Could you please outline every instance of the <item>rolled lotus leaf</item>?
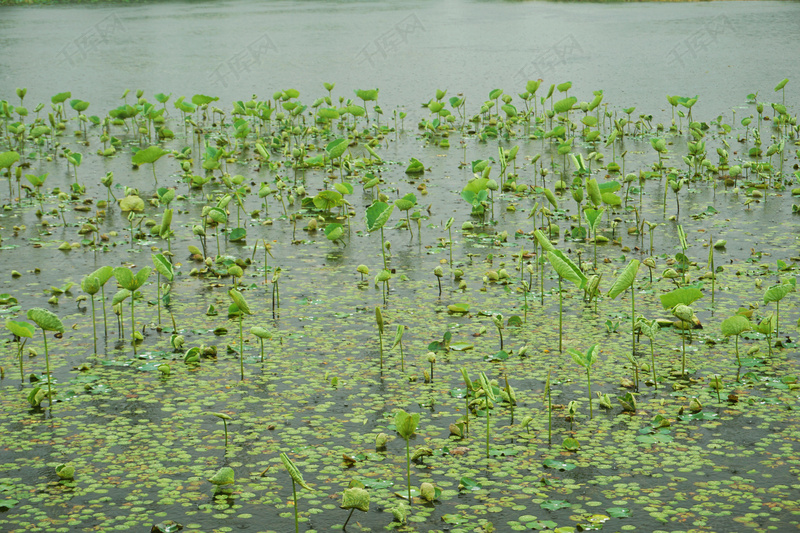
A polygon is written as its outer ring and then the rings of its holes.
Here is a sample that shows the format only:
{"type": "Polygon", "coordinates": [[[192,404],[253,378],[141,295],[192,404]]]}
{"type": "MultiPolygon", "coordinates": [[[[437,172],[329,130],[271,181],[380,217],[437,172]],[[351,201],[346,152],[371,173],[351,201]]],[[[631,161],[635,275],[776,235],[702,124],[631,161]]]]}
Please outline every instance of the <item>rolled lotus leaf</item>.
{"type": "Polygon", "coordinates": [[[240,291],[236,289],[230,289],[228,292],[229,296],[234,303],[240,311],[251,316],[252,312],[240,291]]]}
{"type": "Polygon", "coordinates": [[[313,491],[313,489],[304,481],[303,476],[285,452],[280,453],[280,458],[286,470],[288,471],[294,482],[298,484],[305,489],[313,491]]]}

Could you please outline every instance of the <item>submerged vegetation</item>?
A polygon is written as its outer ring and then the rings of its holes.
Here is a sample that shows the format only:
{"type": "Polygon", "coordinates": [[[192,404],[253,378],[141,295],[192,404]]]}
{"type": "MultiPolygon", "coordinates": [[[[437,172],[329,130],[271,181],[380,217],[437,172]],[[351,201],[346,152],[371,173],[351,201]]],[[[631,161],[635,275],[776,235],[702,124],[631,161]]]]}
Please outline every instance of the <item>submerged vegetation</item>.
{"type": "Polygon", "coordinates": [[[673,531],[776,530],[800,525],[797,421],[800,233],[800,131],[788,80],[778,82],[772,103],[745,94],[730,117],[700,118],[701,97],[667,96],[669,115],[643,114],[605,101],[600,89],[579,102],[581,87],[532,80],[512,91],[494,90],[479,104],[439,89],[416,114],[390,108],[374,88],[335,95],[332,82],[309,100],[292,88],[225,104],[211,95],[123,94],[121,105],[104,113],[63,91],[28,111],[25,88],[0,97],[0,179],[8,179],[0,230],[0,252],[6,267],[0,303],[7,330],[0,362],[3,426],[0,442],[0,530],[16,530],[32,523],[48,531],[132,529],[207,531],[371,530],[447,531],[673,531]]]}

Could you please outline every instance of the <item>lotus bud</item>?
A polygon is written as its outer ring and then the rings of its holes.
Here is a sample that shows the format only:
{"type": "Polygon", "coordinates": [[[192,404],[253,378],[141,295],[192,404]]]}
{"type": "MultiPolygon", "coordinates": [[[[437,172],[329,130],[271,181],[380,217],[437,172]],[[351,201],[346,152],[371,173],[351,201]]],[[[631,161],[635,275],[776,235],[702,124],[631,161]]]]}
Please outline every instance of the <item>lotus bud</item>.
{"type": "Polygon", "coordinates": [[[460,269],[456,268],[454,271],[454,276],[455,280],[460,280],[463,276],[464,273],[462,269],[460,269]]]}
{"type": "Polygon", "coordinates": [[[433,272],[435,276],[439,278],[443,277],[444,272],[441,266],[436,266],[433,272]]]}
{"type": "Polygon", "coordinates": [[[381,432],[376,436],[375,443],[376,450],[381,450],[385,449],[387,443],[390,437],[385,433],[381,432]]]}

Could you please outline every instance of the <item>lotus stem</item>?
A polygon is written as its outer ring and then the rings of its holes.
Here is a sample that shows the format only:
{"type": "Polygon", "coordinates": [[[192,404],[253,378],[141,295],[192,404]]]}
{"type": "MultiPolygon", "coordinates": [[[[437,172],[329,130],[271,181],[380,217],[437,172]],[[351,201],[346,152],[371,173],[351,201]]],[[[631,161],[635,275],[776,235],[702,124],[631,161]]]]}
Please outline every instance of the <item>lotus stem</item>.
{"type": "Polygon", "coordinates": [[[651,337],[650,341],[651,361],[651,363],[653,379],[655,390],[657,390],[657,383],[656,372],[654,352],[653,344],[653,340],[651,337]]]}
{"type": "Polygon", "coordinates": [[[239,322],[240,344],[240,366],[241,380],[244,380],[244,370],[243,363],[244,355],[243,338],[242,319],[243,311],[239,309],[239,322]]]}
{"type": "Polygon", "coordinates": [[[410,447],[408,438],[406,438],[406,446],[407,468],[407,489],[408,501],[411,502],[412,500],[411,496],[410,473],[410,447]]]}
{"type": "Polygon", "coordinates": [[[295,533],[299,533],[299,518],[297,502],[296,489],[296,485],[293,477],[292,479],[293,497],[294,510],[295,526],[295,533]]]}
{"type": "Polygon", "coordinates": [[[52,407],[53,400],[52,399],[52,394],[51,383],[52,379],[49,362],[49,353],[46,338],[46,333],[44,329],[42,329],[44,344],[46,359],[47,380],[48,388],[48,396],[49,406],[52,407]]]}
{"type": "Polygon", "coordinates": [[[590,420],[594,419],[593,418],[593,411],[592,400],[591,387],[590,370],[590,366],[587,366],[587,376],[588,392],[589,396],[590,414],[590,420]]]}
{"type": "Polygon", "coordinates": [[[91,297],[92,310],[93,324],[93,339],[95,356],[97,356],[97,337],[96,328],[95,307],[94,294],[92,294],[91,297]]]}
{"type": "Polygon", "coordinates": [[[355,509],[355,507],[351,508],[347,518],[345,522],[342,527],[342,530],[345,530],[348,523],[355,509]]]}
{"type": "Polygon", "coordinates": [[[490,436],[490,406],[488,398],[486,400],[486,416],[487,420],[486,431],[486,457],[488,461],[490,454],[489,446],[490,436]]]}

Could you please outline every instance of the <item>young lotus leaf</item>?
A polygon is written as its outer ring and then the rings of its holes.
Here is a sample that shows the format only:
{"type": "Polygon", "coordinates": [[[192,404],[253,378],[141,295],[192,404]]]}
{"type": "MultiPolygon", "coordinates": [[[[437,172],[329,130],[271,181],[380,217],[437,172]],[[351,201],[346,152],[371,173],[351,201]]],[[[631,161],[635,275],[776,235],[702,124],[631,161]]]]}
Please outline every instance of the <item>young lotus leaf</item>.
{"type": "Polygon", "coordinates": [[[341,193],[337,191],[327,190],[322,190],[313,199],[314,206],[318,209],[320,209],[328,211],[342,204],[343,200],[343,197],[341,193]]]}
{"type": "Polygon", "coordinates": [[[313,491],[314,489],[307,484],[304,480],[302,474],[285,452],[281,452],[280,458],[285,468],[290,475],[293,481],[302,487],[308,490],[313,491]]]}
{"type": "Polygon", "coordinates": [[[10,332],[18,337],[32,338],[34,336],[35,330],[34,326],[28,322],[22,321],[15,321],[8,318],[5,323],[6,327],[10,332]]]}
{"type": "Polygon", "coordinates": [[[364,512],[369,512],[370,498],[369,493],[365,488],[353,487],[344,490],[342,502],[339,508],[346,509],[357,509],[364,512]]]}
{"type": "Polygon", "coordinates": [[[602,202],[602,198],[599,186],[595,178],[590,178],[586,183],[587,192],[590,200],[595,206],[599,206],[602,202]]]}
{"type": "Polygon", "coordinates": [[[120,289],[112,298],[112,305],[116,305],[120,303],[126,299],[131,295],[131,291],[127,289],[120,289]]]}
{"type": "Polygon", "coordinates": [[[677,305],[681,304],[688,306],[703,296],[701,291],[694,287],[681,287],[683,288],[676,289],[666,294],[660,295],[661,302],[664,309],[667,310],[673,309],[677,305]]]}
{"type": "Polygon", "coordinates": [[[566,280],[571,282],[582,288],[587,279],[585,275],[580,270],[570,259],[557,249],[552,250],[554,251],[548,251],[547,256],[550,263],[559,276],[566,280]]]}
{"type": "Polygon", "coordinates": [[[407,211],[416,205],[417,200],[415,195],[409,193],[403,197],[399,199],[395,200],[394,204],[402,211],[407,211]]]}
{"type": "Polygon", "coordinates": [[[324,232],[327,238],[332,241],[336,241],[342,237],[344,233],[342,224],[336,223],[331,223],[326,225],[324,232]]]}
{"type": "Polygon", "coordinates": [[[784,283],[779,285],[775,285],[771,287],[766,290],[762,301],[766,304],[772,302],[778,302],[784,298],[788,294],[794,291],[794,286],[790,283],[784,283]]]}
{"type": "Polygon", "coordinates": [[[64,333],[64,327],[60,319],[55,314],[48,310],[41,308],[32,308],[27,311],[27,318],[31,320],[44,331],[52,331],[60,333],[64,333]]]}
{"type": "Polygon", "coordinates": [[[404,439],[408,440],[414,435],[419,423],[420,417],[419,413],[410,414],[400,409],[395,415],[395,424],[396,430],[404,439]]]}
{"type": "Polygon", "coordinates": [[[95,276],[90,274],[84,278],[81,282],[81,288],[86,294],[93,295],[100,291],[101,285],[99,278],[95,276]]]}
{"type": "Polygon", "coordinates": [[[159,235],[162,239],[166,239],[169,237],[171,229],[171,224],[173,216],[173,209],[165,209],[162,218],[162,222],[159,228],[159,235]]]}
{"type": "Polygon", "coordinates": [[[606,295],[610,298],[613,299],[626,290],[633,284],[640,265],[639,261],[633,258],[616,280],[606,295]]]}
{"type": "Polygon", "coordinates": [[[195,106],[199,106],[206,105],[212,102],[219,100],[219,97],[213,97],[201,94],[196,94],[192,97],[191,101],[195,106]]]}
{"type": "Polygon", "coordinates": [[[550,252],[555,251],[556,249],[544,233],[540,230],[535,230],[534,234],[539,244],[545,251],[550,252]]]}
{"type": "Polygon", "coordinates": [[[123,212],[140,212],[144,211],[144,201],[138,196],[134,195],[130,195],[120,200],[120,207],[123,212]]]}
{"type": "Polygon", "coordinates": [[[384,202],[379,201],[374,203],[367,209],[366,214],[367,230],[370,232],[377,230],[383,227],[388,220],[394,208],[394,205],[390,206],[384,202]]]}
{"type": "Polygon", "coordinates": [[[0,153],[0,169],[6,169],[11,167],[15,163],[20,160],[20,156],[18,152],[14,151],[9,151],[0,153]]]}
{"type": "Polygon", "coordinates": [[[577,98],[573,96],[555,102],[553,109],[555,113],[560,114],[570,111],[577,102],[577,98]]]}
{"type": "Polygon", "coordinates": [[[152,269],[149,267],[143,267],[135,276],[130,269],[123,267],[118,267],[114,269],[114,275],[121,286],[126,289],[132,292],[140,288],[144,284],[152,269]]]}
{"type": "Polygon", "coordinates": [[[156,271],[170,282],[172,282],[174,278],[174,271],[171,263],[161,254],[152,254],[152,258],[156,271]]]}
{"type": "Polygon", "coordinates": [[[406,174],[419,174],[424,173],[425,169],[423,164],[417,159],[412,157],[405,171],[406,174]]]}
{"type": "Polygon", "coordinates": [[[271,332],[265,328],[258,326],[254,326],[250,328],[250,333],[261,339],[267,340],[272,338],[271,332]]]}
{"type": "Polygon", "coordinates": [[[393,349],[402,341],[403,333],[404,335],[405,326],[401,324],[398,324],[397,327],[395,337],[391,348],[393,349]]]}
{"type": "Polygon", "coordinates": [[[346,195],[353,194],[354,190],[352,185],[349,183],[343,183],[339,182],[334,184],[334,188],[342,195],[346,195]]]}
{"type": "Polygon", "coordinates": [[[685,322],[691,322],[693,318],[694,314],[693,310],[688,306],[683,304],[679,304],[673,308],[672,312],[675,317],[685,322]]]}
{"type": "Polygon", "coordinates": [[[151,146],[145,149],[140,150],[133,155],[132,159],[132,163],[136,165],[140,165],[148,163],[154,163],[161,157],[171,152],[164,150],[158,146],[151,146]]]}
{"type": "Polygon", "coordinates": [[[330,142],[326,145],[325,149],[330,159],[337,159],[343,155],[348,146],[348,142],[346,138],[341,138],[330,142]]]}
{"type": "Polygon", "coordinates": [[[240,311],[251,316],[252,312],[248,305],[241,292],[236,289],[230,289],[228,292],[229,296],[234,303],[240,311]]]}
{"type": "Polygon", "coordinates": [[[557,209],[558,207],[558,202],[554,194],[550,189],[544,187],[543,192],[545,196],[553,207],[557,209]]]}
{"type": "Polygon", "coordinates": [[[746,331],[751,330],[751,325],[748,319],[740,315],[736,315],[726,319],[721,323],[720,328],[723,335],[728,336],[732,335],[737,336],[746,331]]]}
{"type": "Polygon", "coordinates": [[[208,478],[208,481],[217,486],[232,484],[234,483],[235,477],[234,470],[230,467],[222,467],[210,478],[208,478]]]}
{"type": "Polygon", "coordinates": [[[599,209],[584,209],[584,215],[591,230],[591,231],[596,232],[597,230],[597,226],[601,220],[603,214],[605,210],[603,207],[599,209]]]}

